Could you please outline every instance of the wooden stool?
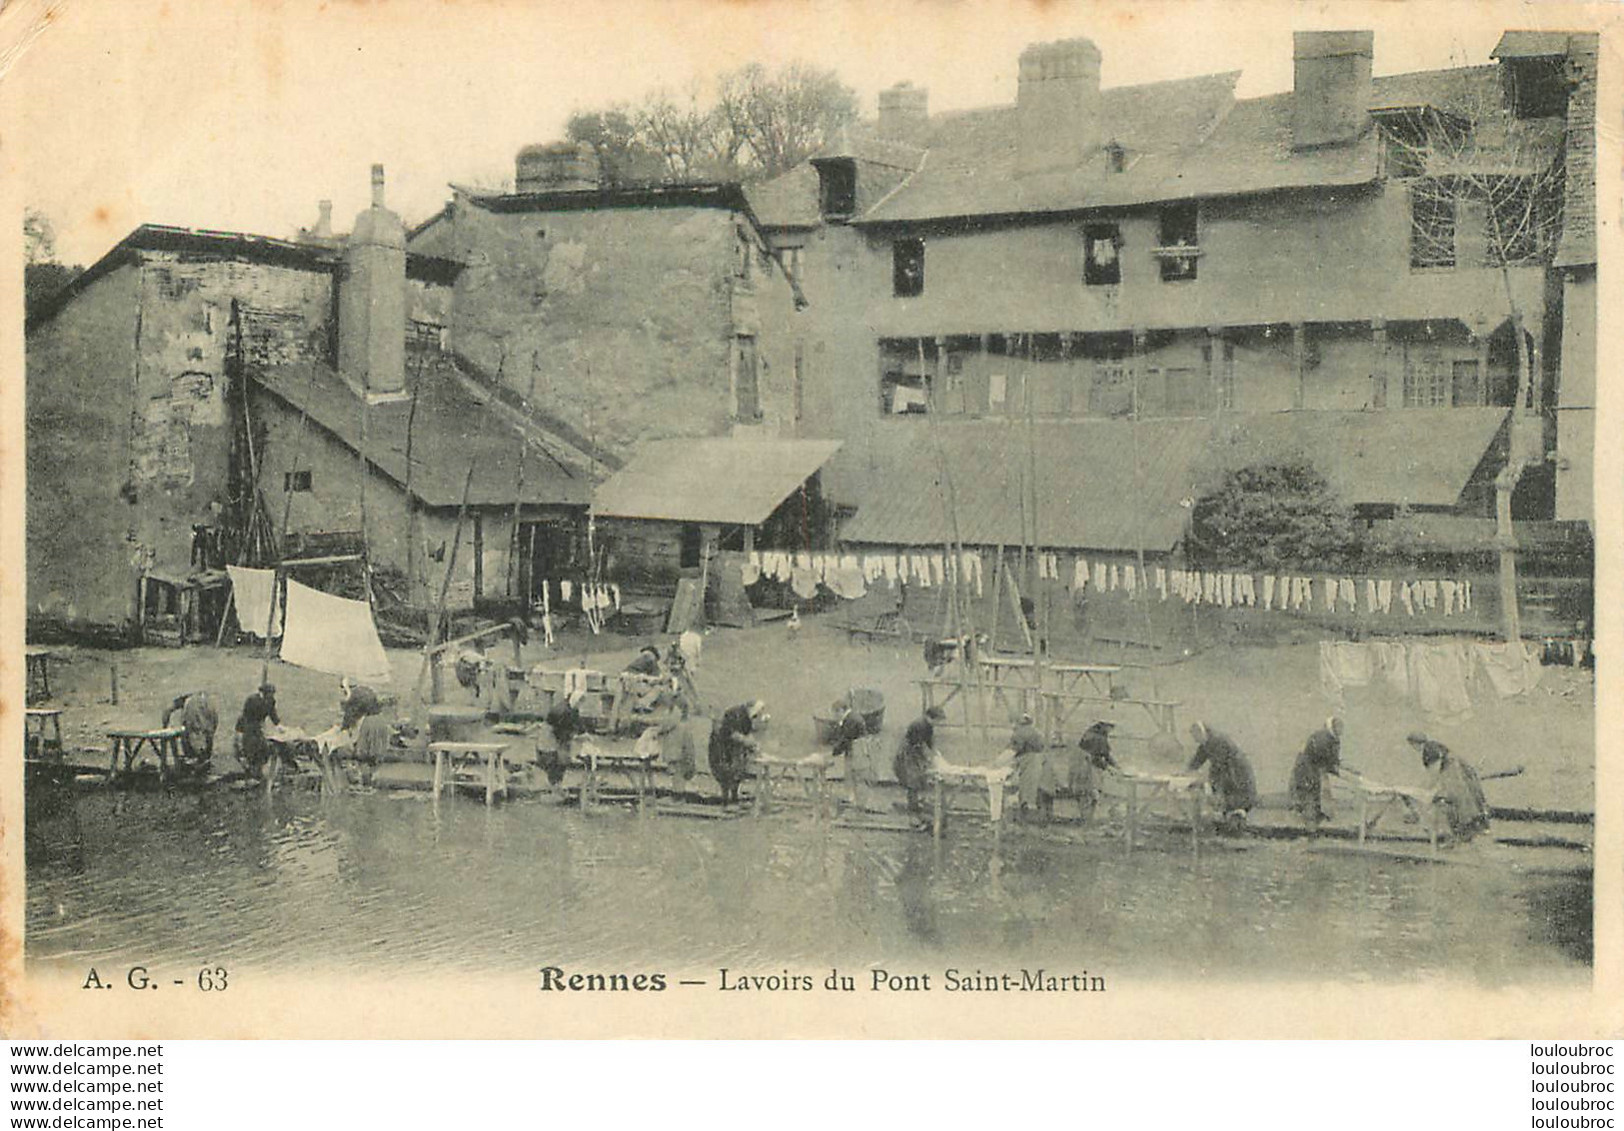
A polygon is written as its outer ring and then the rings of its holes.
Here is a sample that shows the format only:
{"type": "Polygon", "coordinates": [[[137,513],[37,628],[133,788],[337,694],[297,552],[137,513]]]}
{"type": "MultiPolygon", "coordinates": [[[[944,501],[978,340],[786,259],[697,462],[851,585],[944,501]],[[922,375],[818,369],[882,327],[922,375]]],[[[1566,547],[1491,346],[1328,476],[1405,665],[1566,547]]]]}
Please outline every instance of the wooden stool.
{"type": "Polygon", "coordinates": [[[483,787],[487,806],[493,805],[498,787],[507,797],[509,790],[506,774],[504,754],[508,747],[507,743],[436,742],[428,747],[434,756],[433,796],[437,801],[444,787],[483,787]],[[483,775],[479,778],[458,776],[468,771],[458,765],[458,760],[476,760],[482,758],[484,762],[483,775]]]}
{"type": "Polygon", "coordinates": [[[25,708],[25,752],[32,750],[33,756],[59,761],[63,757],[64,749],[60,726],[61,709],[25,708]]]}
{"type": "Polygon", "coordinates": [[[25,646],[25,660],[27,676],[26,698],[31,701],[51,699],[51,690],[49,680],[49,663],[53,655],[50,650],[35,646],[25,646]]]}

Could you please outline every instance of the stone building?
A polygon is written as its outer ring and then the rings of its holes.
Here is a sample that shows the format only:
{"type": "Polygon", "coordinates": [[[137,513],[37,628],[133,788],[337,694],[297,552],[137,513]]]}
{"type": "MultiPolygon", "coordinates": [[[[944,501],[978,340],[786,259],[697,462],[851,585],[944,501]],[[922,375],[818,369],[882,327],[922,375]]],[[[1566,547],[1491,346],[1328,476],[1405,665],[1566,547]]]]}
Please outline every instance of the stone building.
{"type": "Polygon", "coordinates": [[[804,412],[800,296],[793,280],[764,236],[740,187],[727,183],[599,189],[591,151],[563,144],[528,147],[517,156],[516,193],[484,194],[458,190],[446,208],[410,233],[409,249],[465,264],[455,284],[447,339],[460,362],[565,435],[577,437],[612,469],[645,441],[729,435],[794,435],[804,412]]]}
{"type": "Polygon", "coordinates": [[[374,171],[374,205],[360,215],[349,238],[295,241],[144,225],[123,240],[29,321],[27,342],[28,610],[31,622],[135,636],[155,606],[170,610],[177,594],[214,583],[224,563],[275,559],[286,548],[338,544],[366,550],[374,570],[416,574],[400,597],[421,602],[444,571],[431,558],[444,559],[470,462],[477,462],[454,602],[466,606],[495,578],[505,589],[518,585],[507,548],[521,544],[521,556],[567,554],[589,493],[590,459],[491,397],[442,351],[459,263],[406,251],[403,226],[383,204],[381,168],[374,171]],[[522,483],[515,473],[521,446],[529,455],[522,483]],[[415,444],[407,461],[409,418],[415,444]]]}
{"type": "MultiPolygon", "coordinates": [[[[1007,479],[1010,421],[1039,421],[1045,460],[1089,462],[1092,453],[1129,451],[1121,421],[1188,422],[1138,432],[1145,467],[1188,467],[1191,447],[1203,449],[1207,467],[1294,450],[1347,464],[1322,468],[1372,521],[1411,509],[1459,516],[1492,514],[1492,477],[1513,448],[1532,457],[1513,498],[1519,519],[1588,519],[1594,355],[1594,35],[1508,33],[1487,65],[1374,77],[1371,32],[1297,32],[1292,91],[1237,100],[1234,73],[1102,89],[1099,50],[1086,39],[1034,45],[1021,54],[1015,104],[930,116],[925,90],[905,84],[882,94],[878,121],[853,130],[806,166],[750,191],[756,212],[808,295],[802,434],[845,442],[825,476],[830,495],[852,516],[842,532],[856,542],[888,541],[897,513],[943,514],[933,476],[917,473],[929,450],[927,413],[962,459],[957,476],[1007,479]],[[1462,183],[1463,172],[1524,193],[1538,235],[1499,244],[1491,237],[1500,212],[1438,189],[1462,183]],[[1417,442],[1430,447],[1415,476],[1361,473],[1378,459],[1406,458],[1417,442]],[[1319,444],[1334,421],[1359,444],[1319,444]]],[[[1063,525],[1080,548],[1129,550],[1136,525],[1086,513],[1063,525]]],[[[1193,478],[1139,496],[1149,527],[1179,534],[1178,504],[1202,484],[1193,478]]],[[[1018,497],[1007,490],[987,505],[1013,516],[1018,497]]],[[[940,544],[945,518],[916,535],[940,544]]],[[[1122,468],[1090,472],[1132,483],[1122,468]]]]}

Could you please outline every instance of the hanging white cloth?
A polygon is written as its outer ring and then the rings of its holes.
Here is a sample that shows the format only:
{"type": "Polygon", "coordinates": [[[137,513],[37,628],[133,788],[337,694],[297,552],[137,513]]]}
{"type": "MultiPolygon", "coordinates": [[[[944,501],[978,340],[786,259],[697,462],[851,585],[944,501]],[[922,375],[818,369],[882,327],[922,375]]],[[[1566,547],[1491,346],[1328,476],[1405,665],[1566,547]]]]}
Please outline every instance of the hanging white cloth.
{"type": "Polygon", "coordinates": [[[1248,573],[1237,576],[1237,602],[1249,607],[1256,607],[1256,593],[1254,576],[1248,573]]]}
{"type": "Polygon", "coordinates": [[[287,607],[280,656],[283,662],[369,682],[392,683],[392,673],[367,603],[334,596],[290,580],[287,584],[287,607]]]}
{"type": "Polygon", "coordinates": [[[1389,614],[1392,608],[1393,590],[1394,582],[1390,579],[1380,579],[1377,583],[1377,596],[1378,606],[1383,614],[1389,614]]]}
{"type": "Polygon", "coordinates": [[[232,586],[232,597],[240,630],[246,634],[262,638],[270,622],[272,638],[282,634],[283,613],[277,593],[276,574],[274,570],[257,569],[228,565],[226,569],[232,586]]]}
{"type": "Polygon", "coordinates": [[[1378,593],[1376,583],[1373,579],[1364,579],[1365,610],[1367,614],[1375,614],[1378,609],[1378,593]]]}
{"type": "Polygon", "coordinates": [[[1263,606],[1266,610],[1272,608],[1275,589],[1275,584],[1276,578],[1272,575],[1264,575],[1263,580],[1263,606]]]}
{"type": "Polygon", "coordinates": [[[1348,578],[1342,578],[1337,581],[1338,599],[1339,603],[1347,607],[1345,611],[1352,613],[1357,611],[1357,605],[1355,584],[1353,580],[1348,578]]]}

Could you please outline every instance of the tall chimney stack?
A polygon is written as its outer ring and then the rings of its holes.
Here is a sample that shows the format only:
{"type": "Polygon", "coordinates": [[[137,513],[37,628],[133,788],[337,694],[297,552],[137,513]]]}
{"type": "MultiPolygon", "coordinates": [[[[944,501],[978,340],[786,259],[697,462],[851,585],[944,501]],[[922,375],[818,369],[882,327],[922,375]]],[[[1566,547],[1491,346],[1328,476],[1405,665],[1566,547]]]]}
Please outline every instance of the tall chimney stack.
{"type": "Polygon", "coordinates": [[[1036,173],[1075,167],[1103,144],[1107,130],[1100,111],[1101,52],[1090,39],[1077,38],[1027,46],[1020,56],[1017,102],[1018,174],[1036,173]]]}
{"type": "Polygon", "coordinates": [[[1373,31],[1300,31],[1294,33],[1294,84],[1292,110],[1293,148],[1302,149],[1342,144],[1357,140],[1368,128],[1372,85],[1373,31]]]}
{"type": "Polygon", "coordinates": [[[600,187],[600,168],[596,152],[586,143],[556,142],[524,146],[517,154],[515,165],[515,192],[522,194],[545,192],[594,190],[600,187]]]}
{"type": "Polygon", "coordinates": [[[928,90],[905,81],[879,93],[877,131],[883,138],[910,143],[921,142],[928,127],[928,90]]]}
{"type": "Polygon", "coordinates": [[[399,394],[404,388],[407,305],[405,231],[400,217],[384,206],[384,166],[372,166],[372,205],[357,216],[345,252],[345,269],[339,296],[339,360],[341,372],[369,395],[399,394]]]}

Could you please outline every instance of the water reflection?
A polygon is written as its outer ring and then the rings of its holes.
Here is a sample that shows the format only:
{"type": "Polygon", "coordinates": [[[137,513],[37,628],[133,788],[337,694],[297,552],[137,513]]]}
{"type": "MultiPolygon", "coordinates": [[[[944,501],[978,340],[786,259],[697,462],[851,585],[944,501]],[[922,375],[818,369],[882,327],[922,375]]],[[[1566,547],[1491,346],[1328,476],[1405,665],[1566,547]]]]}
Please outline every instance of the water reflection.
{"type": "Polygon", "coordinates": [[[1029,963],[1125,972],[1364,979],[1447,974],[1498,984],[1545,973],[1581,973],[1589,956],[1589,888],[1583,877],[1520,874],[1501,866],[1445,866],[1311,851],[1301,844],[1226,841],[1192,856],[1187,838],[1153,835],[1130,855],[1109,834],[1010,830],[997,844],[973,822],[957,823],[938,846],[928,836],[840,828],[802,814],[730,820],[679,819],[610,808],[585,815],[543,799],[492,808],[413,793],[329,797],[220,790],[194,795],[92,794],[30,828],[28,947],[32,960],[70,962],[131,956],[280,967],[310,964],[374,971],[427,965],[456,969],[663,963],[678,969],[806,964],[1029,963]]]}

